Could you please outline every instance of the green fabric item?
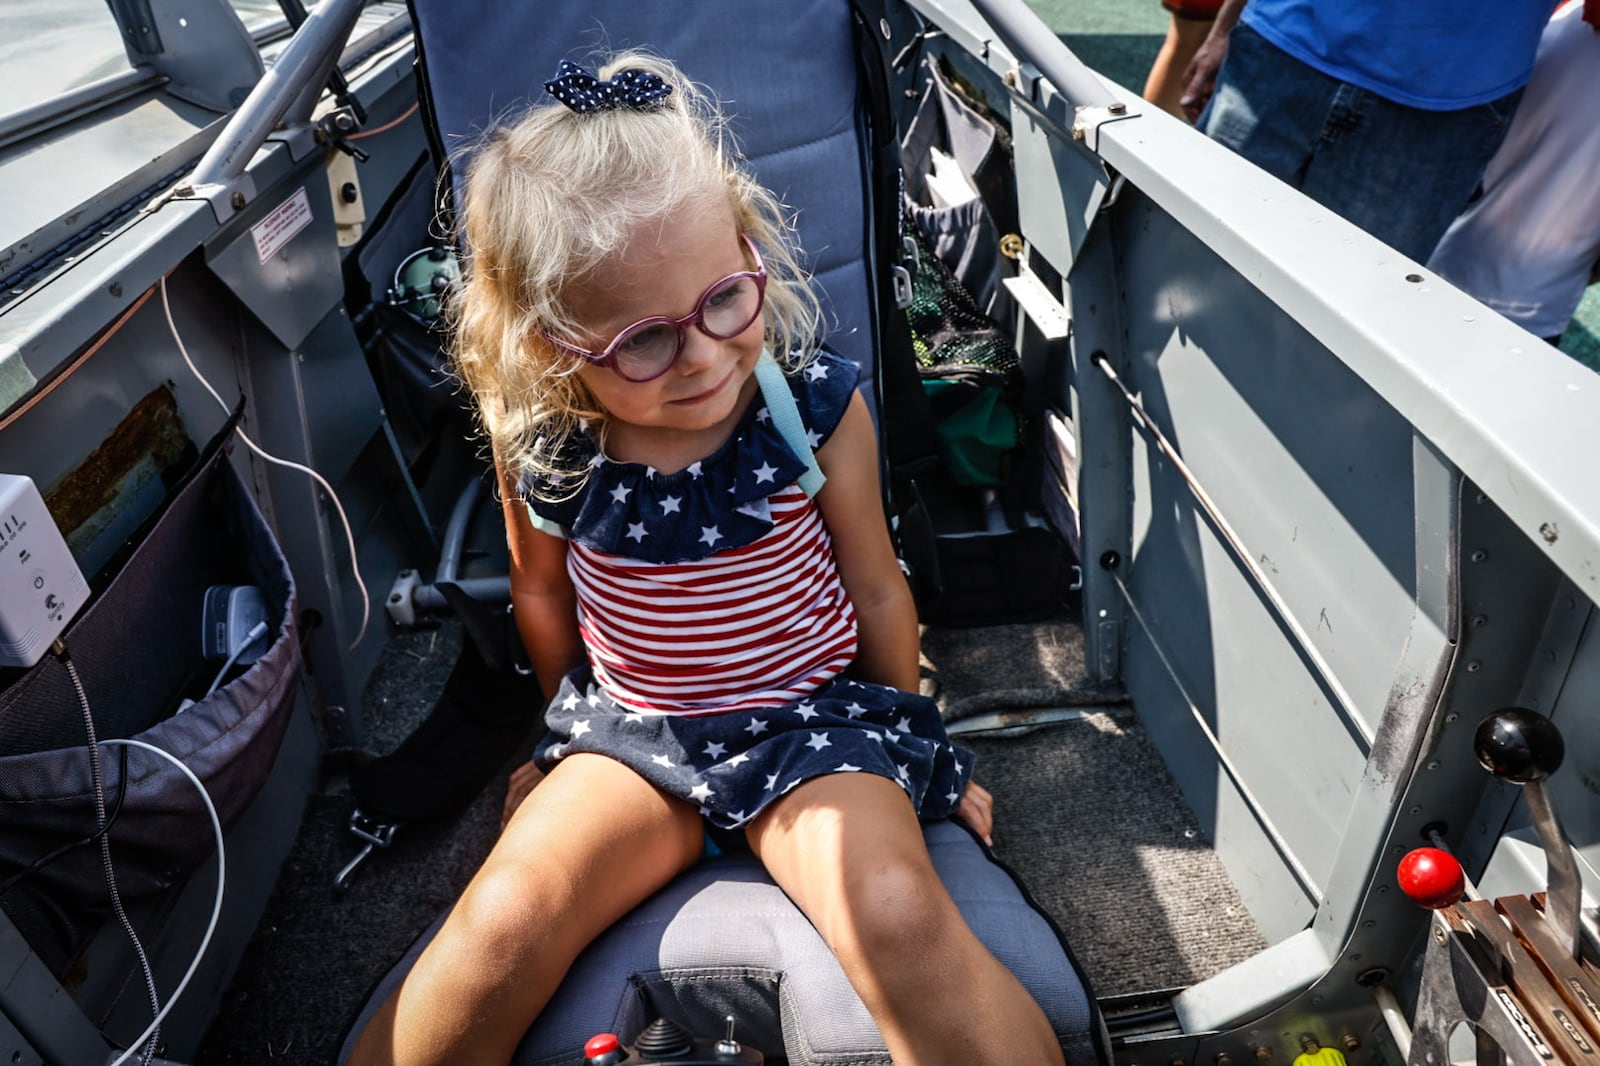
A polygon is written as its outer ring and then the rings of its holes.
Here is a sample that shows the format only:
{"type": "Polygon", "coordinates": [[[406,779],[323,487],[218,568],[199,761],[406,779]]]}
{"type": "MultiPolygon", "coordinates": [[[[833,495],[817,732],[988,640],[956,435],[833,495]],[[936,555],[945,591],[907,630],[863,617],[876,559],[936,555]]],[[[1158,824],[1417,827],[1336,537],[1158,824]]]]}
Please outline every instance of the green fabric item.
{"type": "Polygon", "coordinates": [[[958,400],[959,391],[972,391],[972,386],[958,381],[924,379],[923,386],[935,410],[941,412],[936,429],[942,461],[948,473],[962,486],[984,487],[1000,485],[1004,456],[1019,444],[1018,419],[999,386],[979,388],[964,404],[958,400]],[[959,404],[952,409],[946,406],[953,401],[959,404]]]}

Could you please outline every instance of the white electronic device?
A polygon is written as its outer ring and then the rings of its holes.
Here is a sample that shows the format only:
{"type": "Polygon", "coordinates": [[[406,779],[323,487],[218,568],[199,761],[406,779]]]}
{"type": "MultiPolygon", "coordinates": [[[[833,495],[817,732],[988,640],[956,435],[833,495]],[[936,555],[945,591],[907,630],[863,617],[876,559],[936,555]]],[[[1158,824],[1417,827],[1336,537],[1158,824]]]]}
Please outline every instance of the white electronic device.
{"type": "Polygon", "coordinates": [[[34,666],[90,597],[90,589],[33,481],[26,476],[0,474],[0,667],[34,666]]]}

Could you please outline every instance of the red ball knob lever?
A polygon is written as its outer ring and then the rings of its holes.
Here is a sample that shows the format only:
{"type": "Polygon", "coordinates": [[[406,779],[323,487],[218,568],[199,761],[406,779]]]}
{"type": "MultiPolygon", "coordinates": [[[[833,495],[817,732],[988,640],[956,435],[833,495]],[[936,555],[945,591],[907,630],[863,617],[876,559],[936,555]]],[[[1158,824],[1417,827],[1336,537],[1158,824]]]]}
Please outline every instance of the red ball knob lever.
{"type": "Polygon", "coordinates": [[[603,1033],[592,1037],[584,1044],[585,1066],[610,1066],[623,1061],[627,1054],[622,1050],[619,1038],[615,1034],[603,1033]]]}
{"type": "Polygon", "coordinates": [[[1436,848],[1425,847],[1412,850],[1400,861],[1397,872],[1399,887],[1413,901],[1424,908],[1440,909],[1453,905],[1464,895],[1466,883],[1464,873],[1458,861],[1449,853],[1436,848]]]}

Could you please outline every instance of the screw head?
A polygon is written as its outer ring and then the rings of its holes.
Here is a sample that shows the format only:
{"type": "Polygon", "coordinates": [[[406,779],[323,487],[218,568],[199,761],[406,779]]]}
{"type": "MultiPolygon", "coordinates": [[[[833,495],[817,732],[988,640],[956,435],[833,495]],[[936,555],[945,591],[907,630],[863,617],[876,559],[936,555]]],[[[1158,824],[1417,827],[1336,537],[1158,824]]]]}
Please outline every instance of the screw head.
{"type": "Polygon", "coordinates": [[[247,205],[247,199],[245,195],[242,191],[236,191],[230,195],[230,205],[235,210],[241,210],[247,205]]]}

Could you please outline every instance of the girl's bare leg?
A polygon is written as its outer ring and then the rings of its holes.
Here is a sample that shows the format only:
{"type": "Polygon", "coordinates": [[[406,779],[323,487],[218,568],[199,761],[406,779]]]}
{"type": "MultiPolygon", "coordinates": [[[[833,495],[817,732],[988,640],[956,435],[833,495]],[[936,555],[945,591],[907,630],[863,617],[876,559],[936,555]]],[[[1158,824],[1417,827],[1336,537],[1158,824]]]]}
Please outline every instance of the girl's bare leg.
{"type": "Polygon", "coordinates": [[[507,794],[503,804],[501,824],[502,830],[508,824],[512,816],[525,798],[545,776],[533,761],[523,763],[512,771],[508,781],[507,794]]]}
{"type": "Polygon", "coordinates": [[[1020,982],[994,958],[969,929],[932,866],[915,813],[902,789],[886,778],[866,773],[840,773],[810,780],[765,811],[747,831],[752,847],[773,877],[818,929],[877,1023],[897,1066],[1004,1064],[1008,1066],[1060,1066],[1063,1056],[1045,1015],[1020,982]]]}
{"type": "Polygon", "coordinates": [[[506,1064],[523,1034],[553,993],[576,955],[597,935],[696,860],[702,852],[703,828],[694,806],[665,796],[622,764],[598,755],[576,754],[562,761],[514,812],[500,839],[404,982],[367,1025],[350,1060],[351,1066],[445,1064],[506,1064]]]}

